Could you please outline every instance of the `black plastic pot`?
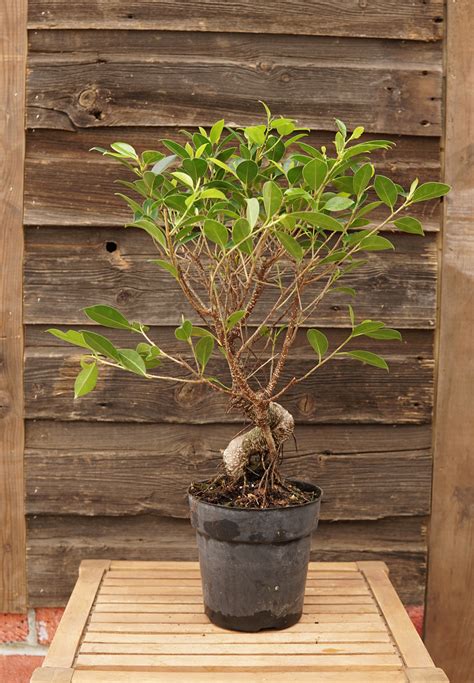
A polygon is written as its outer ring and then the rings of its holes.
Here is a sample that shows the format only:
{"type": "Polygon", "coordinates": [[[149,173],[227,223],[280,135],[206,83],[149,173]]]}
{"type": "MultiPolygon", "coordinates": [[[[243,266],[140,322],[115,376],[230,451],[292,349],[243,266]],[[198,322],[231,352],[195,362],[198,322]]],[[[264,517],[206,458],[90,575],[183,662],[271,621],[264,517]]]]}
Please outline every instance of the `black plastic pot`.
{"type": "Polygon", "coordinates": [[[232,508],[204,502],[189,494],[192,526],[196,529],[205,609],[206,614],[214,624],[227,629],[252,632],[267,629],[284,629],[298,622],[302,613],[310,549],[311,533],[317,528],[322,492],[318,487],[303,482],[293,481],[303,490],[316,492],[318,498],[313,502],[298,506],[260,510],[232,508]]]}

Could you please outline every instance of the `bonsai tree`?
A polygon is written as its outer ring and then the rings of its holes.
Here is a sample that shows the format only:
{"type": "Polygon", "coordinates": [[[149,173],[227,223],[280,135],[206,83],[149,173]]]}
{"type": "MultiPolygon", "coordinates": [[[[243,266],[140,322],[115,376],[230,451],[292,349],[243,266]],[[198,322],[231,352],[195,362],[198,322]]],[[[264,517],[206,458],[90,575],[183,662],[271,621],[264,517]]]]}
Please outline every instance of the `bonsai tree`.
{"type": "Polygon", "coordinates": [[[101,365],[120,368],[153,381],[205,385],[209,391],[225,395],[232,410],[240,410],[252,427],[235,437],[223,450],[223,472],[213,481],[194,489],[214,502],[229,501],[235,506],[262,507],[302,503],[307,495],[283,479],[279,469],[283,445],[295,430],[293,416],[279,403],[288,390],[302,382],[334,358],[342,356],[388,371],[384,358],[364,348],[364,339],[401,340],[400,332],[377,320],[358,320],[350,304],[347,308],[350,330],[344,340],[331,348],[325,333],[313,326],[306,330],[307,341],[314,352],[314,364],[301,376],[284,377],[284,368],[299,329],[312,321],[323,298],[333,291],[353,298],[357,292],[347,285],[351,274],[366,262],[366,252],[394,249],[388,235],[393,231],[424,235],[420,221],[408,212],[414,204],[446,195],[450,187],[433,181],[420,185],[416,178],[407,189],[376,173],[368,157],[376,150],[389,150],[394,143],[386,140],[358,141],[364,130],[359,126],[350,133],[338,119],[333,150],[313,147],[304,141],[306,132],[291,119],[273,116],[265,104],[266,122],[242,128],[226,128],[223,120],[217,121],[211,129],[185,133],[186,144],[162,139],[163,151],[136,152],[130,144],[117,141],[109,149],[93,148],[128,168],[133,178],[120,182],[127,192],[119,194],[133,212],[129,226],[146,231],[157,248],[156,266],[167,273],[171,284],[179,288],[195,313],[191,320],[184,317],[174,333],[179,344],[172,348],[149,336],[149,328],[141,322],[131,321],[113,307],[100,304],[84,309],[89,319],[104,326],[128,331],[141,340],[127,348],[117,348],[109,339],[93,331],[49,330],[52,334],[85,350],[75,385],[75,398],[83,396],[95,387],[101,365]],[[227,361],[228,373],[220,377],[213,368],[219,355],[227,361]]]}

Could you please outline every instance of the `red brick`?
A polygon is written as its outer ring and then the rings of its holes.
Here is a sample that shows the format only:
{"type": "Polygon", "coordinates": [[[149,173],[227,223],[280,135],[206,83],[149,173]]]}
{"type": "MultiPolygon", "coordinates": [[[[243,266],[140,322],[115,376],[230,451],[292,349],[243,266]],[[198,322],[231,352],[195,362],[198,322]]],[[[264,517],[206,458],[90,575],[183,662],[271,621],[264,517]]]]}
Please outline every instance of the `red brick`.
{"type": "Polygon", "coordinates": [[[42,665],[43,657],[36,656],[16,655],[0,655],[0,683],[29,683],[32,674],[34,670],[42,665]]]}
{"type": "Polygon", "coordinates": [[[20,642],[26,640],[28,633],[28,622],[27,615],[17,614],[10,614],[0,613],[0,643],[15,642],[20,642]]]}
{"type": "Polygon", "coordinates": [[[419,606],[407,606],[406,610],[419,634],[421,637],[423,634],[424,612],[424,606],[423,605],[419,606]]]}
{"type": "Polygon", "coordinates": [[[38,608],[36,611],[36,617],[38,641],[41,645],[49,645],[53,638],[58,625],[64,611],[62,608],[38,608]]]}

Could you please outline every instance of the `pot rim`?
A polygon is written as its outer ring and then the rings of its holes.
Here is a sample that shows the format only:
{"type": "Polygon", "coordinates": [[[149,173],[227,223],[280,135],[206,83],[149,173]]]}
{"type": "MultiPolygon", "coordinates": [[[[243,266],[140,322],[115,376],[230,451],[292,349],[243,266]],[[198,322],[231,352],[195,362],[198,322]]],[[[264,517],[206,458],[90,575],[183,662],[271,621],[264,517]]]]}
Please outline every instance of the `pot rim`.
{"type": "MultiPolygon", "coordinates": [[[[321,502],[323,494],[323,490],[318,486],[309,482],[293,479],[288,479],[291,483],[308,487],[319,494],[315,500],[300,504],[282,507],[283,506],[278,506],[266,508],[248,508],[232,507],[225,505],[207,502],[193,495],[190,490],[193,483],[191,483],[187,490],[188,496],[200,504],[215,508],[225,509],[226,511],[267,513],[279,511],[299,510],[308,506],[319,504],[321,502]]],[[[202,480],[194,483],[206,483],[207,480],[202,480]]]]}

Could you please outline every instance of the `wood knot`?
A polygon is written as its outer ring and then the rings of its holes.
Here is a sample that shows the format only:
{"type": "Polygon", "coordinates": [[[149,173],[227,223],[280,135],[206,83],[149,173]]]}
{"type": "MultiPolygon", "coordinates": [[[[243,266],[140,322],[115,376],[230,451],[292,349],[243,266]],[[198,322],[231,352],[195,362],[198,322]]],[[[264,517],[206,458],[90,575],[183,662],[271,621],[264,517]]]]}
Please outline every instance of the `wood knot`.
{"type": "Polygon", "coordinates": [[[133,295],[131,291],[124,289],[122,289],[117,293],[116,298],[117,303],[122,304],[127,303],[131,300],[133,299],[133,295]]]}
{"type": "Polygon", "coordinates": [[[271,62],[263,61],[262,61],[258,63],[258,67],[262,72],[267,73],[271,72],[273,66],[271,62]]]}
{"type": "Polygon", "coordinates": [[[9,393],[5,391],[0,391],[0,418],[4,418],[10,412],[11,408],[11,397],[9,393]]]}
{"type": "Polygon", "coordinates": [[[88,88],[84,90],[79,94],[78,103],[84,108],[88,109],[94,105],[97,99],[98,93],[94,88],[88,88]]]}
{"type": "Polygon", "coordinates": [[[310,416],[314,413],[316,406],[316,402],[313,396],[309,394],[304,394],[298,402],[298,408],[301,413],[306,416],[310,416]]]}
{"type": "Polygon", "coordinates": [[[176,401],[180,406],[188,408],[195,405],[204,398],[207,393],[205,387],[200,384],[180,384],[180,385],[175,394],[176,401]]]}

